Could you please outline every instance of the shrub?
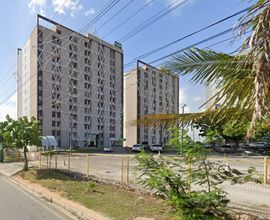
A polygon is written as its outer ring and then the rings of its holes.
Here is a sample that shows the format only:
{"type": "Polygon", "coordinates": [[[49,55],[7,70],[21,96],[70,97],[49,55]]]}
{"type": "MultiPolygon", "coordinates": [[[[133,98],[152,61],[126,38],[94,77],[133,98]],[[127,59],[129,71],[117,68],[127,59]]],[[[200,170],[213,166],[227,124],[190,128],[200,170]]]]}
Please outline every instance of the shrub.
{"type": "Polygon", "coordinates": [[[137,155],[136,159],[138,163],[136,170],[139,176],[138,182],[154,191],[160,196],[167,199],[177,213],[187,219],[228,219],[227,209],[229,201],[226,192],[221,186],[222,182],[229,181],[233,184],[242,184],[249,181],[260,182],[252,176],[256,169],[250,168],[246,174],[234,169],[227,165],[218,164],[207,160],[207,152],[203,146],[199,143],[194,143],[185,131],[182,141],[180,129],[176,128],[173,132],[172,138],[169,144],[176,147],[182,157],[166,158],[162,157],[155,157],[152,155],[147,155],[143,152],[137,155]]]}

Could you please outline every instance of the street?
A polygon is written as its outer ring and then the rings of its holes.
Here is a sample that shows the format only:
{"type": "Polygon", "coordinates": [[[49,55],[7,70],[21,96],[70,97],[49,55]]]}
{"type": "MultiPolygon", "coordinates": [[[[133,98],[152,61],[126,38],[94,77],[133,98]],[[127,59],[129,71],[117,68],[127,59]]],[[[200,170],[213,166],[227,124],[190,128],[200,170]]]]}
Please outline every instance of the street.
{"type": "Polygon", "coordinates": [[[14,184],[6,177],[0,174],[0,191],[1,189],[0,196],[0,218],[6,220],[29,220],[34,219],[32,220],[41,219],[59,220],[70,219],[64,215],[48,204],[44,201],[31,195],[18,187],[14,184]]]}

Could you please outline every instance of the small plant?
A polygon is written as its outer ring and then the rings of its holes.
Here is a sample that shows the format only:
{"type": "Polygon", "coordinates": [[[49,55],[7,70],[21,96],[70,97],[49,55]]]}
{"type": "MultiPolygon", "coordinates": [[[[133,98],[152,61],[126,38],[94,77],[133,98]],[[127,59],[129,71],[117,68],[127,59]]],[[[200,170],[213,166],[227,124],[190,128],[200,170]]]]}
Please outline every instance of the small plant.
{"type": "Polygon", "coordinates": [[[87,183],[87,187],[86,192],[94,192],[94,187],[95,189],[96,184],[93,180],[89,180],[87,183]]]}
{"type": "Polygon", "coordinates": [[[221,219],[228,219],[227,210],[227,206],[229,202],[227,195],[221,184],[228,180],[233,184],[242,184],[249,181],[260,182],[253,177],[255,168],[250,168],[246,174],[234,169],[229,166],[220,164],[207,160],[207,152],[203,146],[199,143],[194,142],[185,132],[182,139],[182,133],[177,127],[173,132],[172,138],[169,144],[178,148],[181,157],[169,158],[161,157],[157,158],[152,155],[147,155],[143,152],[136,157],[138,164],[136,168],[139,175],[138,182],[149,188],[167,200],[177,213],[185,219],[191,220],[204,219],[204,220],[221,219]]]}

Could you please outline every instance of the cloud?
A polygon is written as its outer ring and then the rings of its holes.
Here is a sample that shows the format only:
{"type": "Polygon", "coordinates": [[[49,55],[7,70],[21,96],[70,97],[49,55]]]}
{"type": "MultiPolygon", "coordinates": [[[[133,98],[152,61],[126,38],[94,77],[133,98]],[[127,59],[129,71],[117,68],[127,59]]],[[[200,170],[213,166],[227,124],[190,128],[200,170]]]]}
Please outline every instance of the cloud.
{"type": "MultiPolygon", "coordinates": [[[[83,9],[83,5],[81,3],[80,5],[80,0],[29,0],[28,7],[30,9],[30,13],[33,14],[39,13],[40,14],[45,15],[45,10],[47,5],[50,5],[55,13],[60,14],[70,14],[72,17],[75,16],[75,13],[83,9]]],[[[89,11],[92,12],[94,11],[89,11]]]]}
{"type": "Polygon", "coordinates": [[[181,105],[185,104],[185,103],[187,99],[186,93],[185,93],[184,89],[181,89],[180,87],[179,92],[179,105],[181,105]]]}
{"type": "Polygon", "coordinates": [[[59,14],[69,14],[73,17],[75,14],[77,12],[83,9],[83,7],[79,0],[51,0],[52,6],[54,11],[59,14]]]}
{"type": "MultiPolygon", "coordinates": [[[[180,87],[179,92],[179,107],[180,105],[179,109],[179,113],[182,113],[182,109],[181,106],[184,106],[182,105],[187,104],[188,101],[187,96],[185,91],[186,90],[182,88],[182,90],[180,87]]],[[[189,113],[191,112],[191,108],[190,107],[186,105],[185,107],[184,110],[185,113],[189,113]]]]}
{"type": "Polygon", "coordinates": [[[28,8],[30,8],[30,13],[33,14],[40,13],[38,14],[45,15],[46,1],[47,0],[30,0],[28,4],[28,8]]]}
{"type": "Polygon", "coordinates": [[[203,100],[204,99],[200,96],[193,96],[192,99],[194,102],[202,102],[203,100]]]}
{"type": "Polygon", "coordinates": [[[7,114],[12,118],[16,119],[17,117],[17,93],[15,93],[9,100],[0,106],[0,121],[4,121],[7,114]]]}
{"type": "Polygon", "coordinates": [[[85,12],[85,16],[88,16],[96,14],[96,13],[95,9],[91,8],[86,11],[85,12]]]}

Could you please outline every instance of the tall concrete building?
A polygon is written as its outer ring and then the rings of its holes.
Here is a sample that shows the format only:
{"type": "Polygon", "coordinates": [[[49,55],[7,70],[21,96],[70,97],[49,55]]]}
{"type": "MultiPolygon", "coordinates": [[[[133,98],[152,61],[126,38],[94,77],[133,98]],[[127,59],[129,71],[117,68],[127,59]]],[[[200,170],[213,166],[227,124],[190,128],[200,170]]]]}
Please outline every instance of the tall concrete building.
{"type": "Polygon", "coordinates": [[[100,147],[109,146],[112,140],[116,141],[123,138],[123,52],[119,44],[112,45],[90,34],[83,35],[59,24],[42,16],[38,15],[37,20],[37,25],[23,47],[18,50],[18,58],[17,62],[18,76],[17,94],[18,94],[17,107],[18,117],[25,116],[38,118],[40,122],[40,128],[42,135],[51,135],[55,136],[60,146],[64,147],[69,146],[95,146],[100,147]],[[43,23],[47,23],[50,27],[43,25],[43,23]]]}
{"type": "Polygon", "coordinates": [[[125,74],[124,79],[124,137],[126,140],[124,145],[131,147],[135,144],[145,144],[149,145],[159,143],[163,145],[166,144],[170,136],[168,129],[163,128],[152,128],[141,126],[137,126],[132,123],[139,118],[149,114],[161,114],[163,113],[170,114],[179,112],[179,79],[177,75],[164,71],[158,69],[148,64],[138,60],[137,64],[137,68],[125,74]]]}

